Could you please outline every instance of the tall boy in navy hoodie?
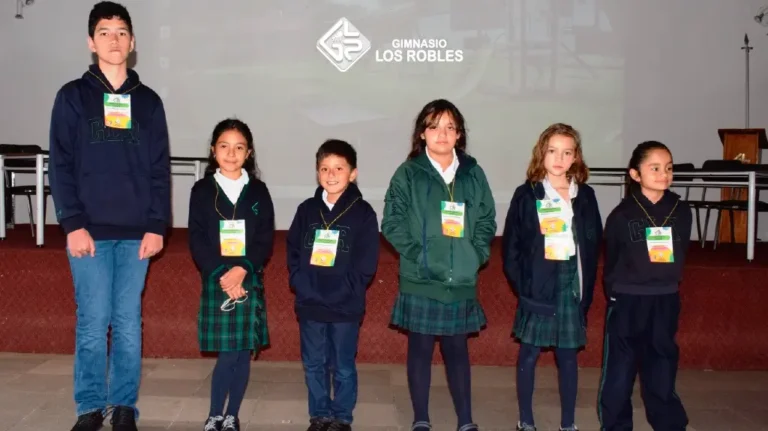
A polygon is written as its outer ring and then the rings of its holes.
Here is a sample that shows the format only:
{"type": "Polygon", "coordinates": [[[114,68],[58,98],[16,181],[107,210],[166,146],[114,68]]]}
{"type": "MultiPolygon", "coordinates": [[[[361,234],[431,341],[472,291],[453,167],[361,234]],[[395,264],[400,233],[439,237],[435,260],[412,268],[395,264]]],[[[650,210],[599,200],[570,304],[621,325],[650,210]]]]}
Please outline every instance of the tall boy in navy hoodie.
{"type": "Polygon", "coordinates": [[[299,320],[301,352],[307,386],[310,421],[309,431],[350,431],[358,389],[355,359],[360,325],[364,315],[366,290],[376,271],[379,254],[379,233],[376,213],[353,182],[357,175],[355,150],[348,143],[338,140],[327,140],[316,153],[316,165],[319,185],[314,196],[299,205],[287,237],[287,259],[290,275],[290,285],[296,292],[295,310],[299,320]],[[329,379],[333,373],[333,400],[330,396],[329,379]]]}
{"type": "Polygon", "coordinates": [[[138,412],[136,408],[141,371],[141,295],[144,288],[149,259],[160,252],[170,216],[170,168],[168,135],[163,103],[156,93],[140,81],[137,73],[127,67],[127,59],[134,46],[131,17],[123,6],[112,2],[99,2],[90,12],[88,23],[88,46],[98,59],[98,63],[90,66],[81,78],[65,84],[57,93],[52,111],[50,134],[49,178],[58,221],[67,235],[67,252],[74,283],[74,293],[77,309],[74,373],[74,397],[78,419],[72,431],[95,431],[101,428],[108,407],[114,408],[111,422],[115,431],[135,431],[138,412]],[[108,357],[106,341],[108,326],[112,326],[110,354],[108,357]]]}

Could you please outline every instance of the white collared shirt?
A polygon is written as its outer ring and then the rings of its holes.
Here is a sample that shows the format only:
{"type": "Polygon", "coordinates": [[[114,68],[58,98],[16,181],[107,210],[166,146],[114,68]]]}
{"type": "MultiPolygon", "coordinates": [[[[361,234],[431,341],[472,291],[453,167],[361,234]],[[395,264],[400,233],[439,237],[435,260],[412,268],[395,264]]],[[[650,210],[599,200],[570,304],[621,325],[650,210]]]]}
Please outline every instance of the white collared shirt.
{"type": "Polygon", "coordinates": [[[428,150],[425,147],[425,151],[429,160],[433,166],[440,174],[446,184],[452,183],[459,165],[459,161],[454,147],[453,154],[453,160],[451,164],[443,171],[439,163],[432,158],[429,154],[428,150]]]}
{"type": "Polygon", "coordinates": [[[332,211],[334,207],[335,204],[328,201],[327,196],[328,198],[328,194],[326,190],[323,190],[322,195],[322,197],[323,201],[328,208],[328,209],[332,211]]]}
{"type": "MultiPolygon", "coordinates": [[[[568,232],[572,233],[572,223],[574,214],[573,212],[572,199],[576,198],[578,194],[578,186],[572,179],[569,186],[569,198],[564,206],[564,210],[561,217],[567,222],[568,232]]],[[[569,235],[571,249],[577,257],[578,266],[577,264],[580,289],[580,296],[583,297],[583,281],[580,253],[571,233],[571,235],[569,235]]],[[[546,176],[542,182],[547,196],[550,199],[562,199],[562,197],[552,185],[546,176]]]]}
{"type": "Polygon", "coordinates": [[[241,169],[241,176],[235,180],[228,178],[221,174],[220,169],[217,169],[214,178],[224,192],[227,197],[233,205],[236,203],[244,187],[249,181],[249,177],[247,173],[244,169],[241,169]]]}

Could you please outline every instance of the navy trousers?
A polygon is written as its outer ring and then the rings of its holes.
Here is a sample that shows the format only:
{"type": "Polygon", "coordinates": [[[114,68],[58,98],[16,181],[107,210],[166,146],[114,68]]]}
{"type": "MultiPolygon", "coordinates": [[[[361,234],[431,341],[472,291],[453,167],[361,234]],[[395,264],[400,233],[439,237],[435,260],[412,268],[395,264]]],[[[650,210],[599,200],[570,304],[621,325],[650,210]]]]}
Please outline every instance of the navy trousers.
{"type": "Polygon", "coordinates": [[[633,430],[632,406],[631,399],[636,375],[639,370],[642,398],[645,405],[647,420],[655,431],[670,431],[685,430],[689,420],[683,405],[675,390],[675,385],[679,356],[679,349],[675,341],[680,310],[680,298],[678,293],[663,295],[636,295],[616,294],[610,299],[606,320],[603,367],[598,398],[598,413],[602,431],[633,430]]]}

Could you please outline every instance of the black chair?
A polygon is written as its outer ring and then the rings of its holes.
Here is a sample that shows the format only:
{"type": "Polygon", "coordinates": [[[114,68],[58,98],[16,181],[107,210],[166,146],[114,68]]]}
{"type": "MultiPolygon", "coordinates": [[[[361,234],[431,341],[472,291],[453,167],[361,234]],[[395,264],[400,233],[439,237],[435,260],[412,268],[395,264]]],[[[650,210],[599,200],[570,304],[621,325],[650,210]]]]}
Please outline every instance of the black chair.
{"type": "MultiPolygon", "coordinates": [[[[748,195],[748,188],[740,188],[736,198],[720,201],[721,211],[726,209],[729,213],[730,227],[730,241],[733,242],[735,238],[733,217],[735,211],[748,211],[748,195]]],[[[759,214],[762,212],[768,212],[768,202],[764,202],[760,200],[760,187],[768,186],[768,178],[757,177],[756,180],[755,213],[755,230],[758,231],[759,214]]],[[[768,165],[762,164],[758,165],[752,164],[742,164],[742,170],[749,171],[754,171],[759,173],[768,174],[768,165]]],[[[717,220],[715,236],[715,248],[719,239],[720,217],[721,212],[719,211],[717,220]]]]}
{"type": "MultiPolygon", "coordinates": [[[[729,211],[729,220],[730,234],[731,242],[735,236],[735,228],[733,220],[734,201],[744,203],[746,206],[746,201],[740,201],[740,199],[746,199],[747,187],[716,188],[727,191],[726,197],[716,200],[706,200],[706,193],[707,187],[704,187],[702,193],[702,199],[699,203],[701,207],[707,210],[705,218],[704,236],[701,241],[702,249],[705,245],[710,215],[713,210],[717,212],[715,231],[713,241],[713,250],[717,247],[719,240],[722,211],[729,211]]],[[[702,166],[702,171],[709,172],[742,172],[749,167],[738,160],[706,160],[702,166]]],[[[703,182],[716,182],[745,181],[745,177],[708,176],[703,178],[703,182]]]]}
{"type": "MultiPolygon", "coordinates": [[[[35,168],[35,161],[30,159],[5,159],[6,175],[6,207],[9,208],[12,201],[15,196],[26,196],[28,205],[28,212],[32,236],[35,236],[35,222],[32,206],[32,198],[37,193],[35,185],[21,186],[11,186],[10,178],[7,174],[15,169],[22,169],[35,168]]],[[[2,144],[0,147],[0,154],[8,155],[13,154],[34,155],[47,153],[40,146],[32,145],[16,145],[2,144]]],[[[47,198],[51,195],[51,191],[49,186],[43,186],[44,199],[43,214],[47,216],[47,198]]],[[[15,224],[15,212],[12,212],[11,222],[15,224]]],[[[45,223],[45,219],[37,222],[45,223]]]]}
{"type": "MultiPolygon", "coordinates": [[[[698,201],[692,200],[690,198],[690,190],[693,186],[687,185],[683,186],[678,186],[684,189],[682,196],[682,201],[695,211],[696,219],[697,237],[701,241],[702,234],[699,209],[698,201]]],[[[693,163],[682,163],[673,165],[673,173],[688,173],[695,172],[696,169],[693,163]]],[[[685,177],[675,178],[680,181],[693,181],[694,178],[686,176],[685,177]]]]}

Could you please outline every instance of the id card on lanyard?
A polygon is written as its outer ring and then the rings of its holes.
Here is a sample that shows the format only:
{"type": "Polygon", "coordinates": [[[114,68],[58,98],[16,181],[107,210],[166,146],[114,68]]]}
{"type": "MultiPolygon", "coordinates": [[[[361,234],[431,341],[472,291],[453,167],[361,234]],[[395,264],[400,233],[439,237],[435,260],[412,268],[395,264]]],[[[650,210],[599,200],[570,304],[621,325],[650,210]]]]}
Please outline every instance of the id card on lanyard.
{"type": "Polygon", "coordinates": [[[106,127],[121,129],[131,129],[131,97],[127,94],[114,94],[104,93],[104,122],[106,127]]]}
{"type": "Polygon", "coordinates": [[[456,179],[454,175],[450,189],[447,184],[445,186],[448,192],[449,197],[449,201],[441,201],[440,208],[442,233],[446,236],[456,238],[463,238],[465,235],[465,223],[466,205],[462,202],[455,202],[454,195],[456,179]]]}
{"type": "Polygon", "coordinates": [[[319,229],[315,230],[315,235],[312,252],[310,260],[310,264],[316,266],[333,267],[335,262],[340,234],[338,230],[319,229]]]}
{"type": "Polygon", "coordinates": [[[653,263],[674,263],[673,231],[671,227],[665,225],[677,207],[679,199],[675,204],[671,211],[666,217],[661,226],[657,226],[653,220],[642,205],[633,194],[632,196],[639,207],[641,208],[648,220],[654,226],[645,228],[645,236],[649,260],[653,263]]]}
{"type": "Polygon", "coordinates": [[[219,187],[218,184],[214,184],[216,188],[216,194],[214,200],[214,209],[223,220],[219,220],[219,235],[221,256],[230,257],[241,257],[246,255],[246,225],[245,220],[239,219],[235,219],[237,203],[233,205],[232,219],[225,218],[218,208],[219,187]]]}
{"type": "Polygon", "coordinates": [[[246,246],[245,224],[245,220],[220,220],[219,225],[220,247],[222,256],[233,257],[240,257],[245,256],[246,246]]]}
{"type": "Polygon", "coordinates": [[[312,253],[310,259],[310,265],[316,266],[333,267],[337,256],[340,234],[340,230],[331,230],[331,226],[343,216],[355,203],[361,197],[357,197],[354,201],[335,218],[330,223],[326,223],[322,210],[320,210],[320,216],[325,229],[319,229],[315,230],[315,236],[313,244],[312,253]]]}
{"type": "Polygon", "coordinates": [[[544,199],[536,201],[537,212],[541,234],[544,235],[545,242],[544,247],[546,260],[553,260],[564,261],[570,259],[570,230],[567,221],[563,218],[565,201],[562,199],[544,199]]]}
{"type": "Polygon", "coordinates": [[[650,261],[654,263],[674,263],[674,255],[672,229],[671,227],[647,227],[645,234],[650,261]]]}
{"type": "Polygon", "coordinates": [[[445,201],[441,201],[441,219],[442,231],[445,236],[460,238],[464,237],[464,233],[465,225],[464,221],[465,211],[465,204],[456,202],[445,201]]]}

